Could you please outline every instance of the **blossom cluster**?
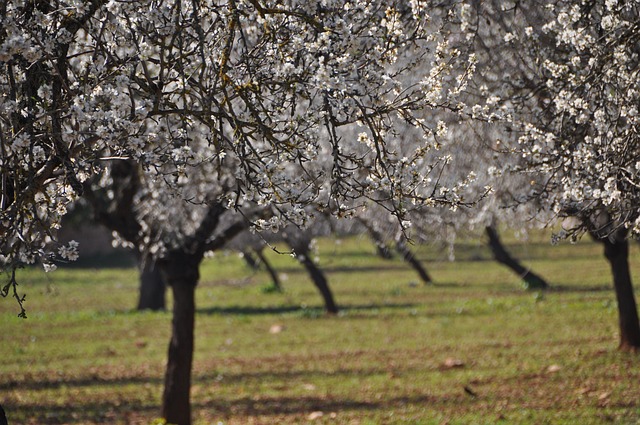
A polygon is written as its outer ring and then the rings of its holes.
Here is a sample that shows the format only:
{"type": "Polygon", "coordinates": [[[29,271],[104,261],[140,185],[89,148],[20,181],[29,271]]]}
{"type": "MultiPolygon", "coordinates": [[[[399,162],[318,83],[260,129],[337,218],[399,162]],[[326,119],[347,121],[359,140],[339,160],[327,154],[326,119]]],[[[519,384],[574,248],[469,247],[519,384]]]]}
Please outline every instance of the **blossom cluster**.
{"type": "Polygon", "coordinates": [[[638,151],[640,147],[638,109],[640,102],[640,72],[637,47],[640,40],[639,20],[640,10],[638,2],[619,2],[608,0],[585,5],[570,1],[553,2],[548,8],[550,16],[536,39],[523,40],[524,44],[536,46],[542,53],[538,59],[542,67],[542,95],[538,98],[546,108],[544,112],[523,118],[523,133],[519,141],[530,167],[535,167],[549,177],[538,186],[539,193],[545,193],[547,203],[558,215],[579,217],[587,229],[597,227],[595,218],[606,214],[609,228],[624,226],[634,233],[640,233],[640,204],[638,151]]]}

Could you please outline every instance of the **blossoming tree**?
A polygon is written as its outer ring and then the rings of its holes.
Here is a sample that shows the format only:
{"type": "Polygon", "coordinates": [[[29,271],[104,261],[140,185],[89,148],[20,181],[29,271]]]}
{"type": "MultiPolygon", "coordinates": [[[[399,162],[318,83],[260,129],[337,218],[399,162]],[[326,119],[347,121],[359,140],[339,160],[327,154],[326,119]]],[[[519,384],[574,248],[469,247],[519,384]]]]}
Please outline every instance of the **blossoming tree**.
{"type": "Polygon", "coordinates": [[[193,352],[194,292],[198,277],[198,265],[205,251],[238,229],[218,227],[227,210],[239,211],[258,230],[281,226],[284,220],[303,227],[309,218],[303,207],[313,202],[338,215],[346,215],[365,198],[385,202],[401,223],[408,198],[418,205],[458,202],[435,188],[432,174],[442,172],[427,159],[437,130],[422,119],[424,109],[459,108],[449,97],[464,88],[472,67],[466,54],[448,47],[448,14],[430,1],[363,0],[359,1],[171,0],[25,2],[10,0],[2,4],[0,38],[0,148],[2,265],[12,272],[2,294],[13,293],[21,304],[14,269],[38,261],[50,268],[58,255],[72,260],[78,253],[75,245],[55,248],[55,231],[68,203],[92,188],[96,175],[108,181],[124,169],[123,179],[138,179],[136,191],[111,195],[131,199],[139,226],[134,238],[144,255],[154,257],[174,295],[174,313],[162,413],[169,423],[190,424],[189,388],[193,352]],[[415,146],[406,146],[401,157],[389,144],[402,120],[423,136],[415,146]],[[276,213],[270,217],[255,217],[251,214],[265,206],[276,213]]]}
{"type": "Polygon", "coordinates": [[[638,234],[640,229],[638,139],[638,106],[640,98],[640,68],[638,60],[640,35],[640,9],[638,3],[612,0],[585,2],[574,0],[551,0],[539,3],[489,2],[469,8],[469,35],[484,46],[476,52],[485,56],[488,63],[503,64],[481,70],[493,95],[479,113],[489,116],[498,112],[496,120],[502,122],[515,136],[503,149],[519,156],[519,161],[511,166],[511,170],[531,177],[530,189],[520,193],[522,200],[561,219],[571,217],[578,219],[558,234],[558,239],[579,237],[586,232],[602,242],[612,269],[620,322],[620,348],[640,348],[640,328],[628,264],[628,237],[638,234]]]}

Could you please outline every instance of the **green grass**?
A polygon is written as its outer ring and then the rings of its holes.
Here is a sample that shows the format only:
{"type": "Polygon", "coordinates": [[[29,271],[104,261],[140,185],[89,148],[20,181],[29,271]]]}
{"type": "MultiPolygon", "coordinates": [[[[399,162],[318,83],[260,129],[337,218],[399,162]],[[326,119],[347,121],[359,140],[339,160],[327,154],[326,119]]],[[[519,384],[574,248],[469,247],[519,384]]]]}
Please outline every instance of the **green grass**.
{"type": "MultiPolygon", "coordinates": [[[[530,424],[640,424],[640,358],[635,354],[617,352],[617,312],[608,269],[599,245],[585,241],[572,245],[550,246],[547,235],[534,235],[526,245],[508,237],[509,248],[553,285],[553,289],[544,293],[523,291],[518,278],[493,261],[482,241],[462,240],[456,249],[457,262],[447,262],[447,248],[428,244],[414,248],[436,282],[433,286],[414,285],[418,277],[399,260],[385,261],[373,256],[374,249],[366,238],[325,239],[319,242],[319,257],[343,312],[334,317],[323,315],[320,296],[291,257],[267,253],[283,276],[284,294],[263,290],[269,283],[267,273],[252,273],[237,255],[220,253],[201,266],[202,281],[197,291],[196,346],[192,397],[196,424],[530,424]],[[270,333],[274,325],[282,326],[282,332],[270,333]]],[[[11,424],[149,424],[158,414],[171,317],[169,313],[135,313],[137,279],[135,268],[94,270],[73,268],[47,274],[35,269],[20,272],[21,289],[27,292],[27,321],[15,318],[18,308],[9,298],[0,302],[3,327],[0,348],[0,403],[6,408],[11,424]]],[[[639,247],[632,246],[633,275],[640,276],[639,247]]]]}

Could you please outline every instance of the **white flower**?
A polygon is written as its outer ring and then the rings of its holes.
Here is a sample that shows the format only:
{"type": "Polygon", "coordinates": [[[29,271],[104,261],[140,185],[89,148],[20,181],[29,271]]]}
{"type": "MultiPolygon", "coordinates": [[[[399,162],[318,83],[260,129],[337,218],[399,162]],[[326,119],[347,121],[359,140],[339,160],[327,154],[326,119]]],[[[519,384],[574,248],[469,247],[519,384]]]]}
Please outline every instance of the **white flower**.
{"type": "Polygon", "coordinates": [[[42,264],[43,266],[44,271],[48,273],[49,272],[55,271],[57,268],[58,267],[54,264],[45,262],[45,263],[42,264]]]}
{"type": "Polygon", "coordinates": [[[439,120],[437,124],[436,136],[440,137],[444,137],[446,135],[447,131],[447,126],[445,122],[441,120],[439,120]]]}
{"type": "Polygon", "coordinates": [[[22,132],[15,136],[12,142],[11,147],[12,150],[17,153],[28,147],[30,142],[28,135],[26,133],[22,132]]]}
{"type": "Polygon", "coordinates": [[[78,259],[79,255],[78,250],[78,242],[72,239],[67,246],[62,246],[58,248],[58,253],[62,258],[70,261],[74,261],[78,259]]]}
{"type": "Polygon", "coordinates": [[[508,43],[516,39],[517,38],[515,34],[511,32],[509,32],[505,34],[504,39],[505,42],[508,43]]]}
{"type": "Polygon", "coordinates": [[[601,23],[602,28],[606,31],[612,30],[616,24],[616,20],[614,16],[610,15],[607,15],[602,18],[601,23]]]}

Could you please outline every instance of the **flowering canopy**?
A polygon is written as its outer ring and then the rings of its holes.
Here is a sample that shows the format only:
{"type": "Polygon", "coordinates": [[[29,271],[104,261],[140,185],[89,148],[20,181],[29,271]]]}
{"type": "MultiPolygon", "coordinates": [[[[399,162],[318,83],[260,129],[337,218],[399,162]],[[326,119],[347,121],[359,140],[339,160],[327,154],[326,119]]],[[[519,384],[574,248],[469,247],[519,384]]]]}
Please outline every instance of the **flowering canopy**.
{"type": "Polygon", "coordinates": [[[640,68],[639,64],[640,28],[640,5],[636,2],[620,2],[608,0],[586,5],[559,2],[552,11],[558,16],[542,29],[555,38],[557,54],[545,56],[543,63],[549,97],[546,102],[550,111],[542,122],[546,125],[528,127],[522,142],[536,157],[533,162],[554,176],[553,185],[558,187],[557,194],[550,199],[554,207],[579,216],[598,227],[607,224],[610,233],[615,226],[629,227],[636,234],[640,233],[640,179],[640,158],[638,109],[640,104],[640,68]],[[608,217],[605,224],[595,217],[604,213],[608,217]]]}
{"type": "MultiPolygon", "coordinates": [[[[206,209],[193,207],[219,201],[234,209],[249,205],[270,205],[280,213],[269,223],[257,223],[272,227],[282,218],[304,225],[306,220],[304,206],[314,200],[343,214],[364,197],[386,202],[398,217],[403,214],[403,199],[410,198],[419,203],[452,202],[445,191],[436,191],[438,168],[424,157],[433,147],[438,128],[424,119],[424,111],[437,108],[459,109],[450,99],[464,88],[473,68],[473,60],[458,49],[449,48],[448,14],[425,0],[278,1],[240,0],[181,1],[177,0],[23,2],[18,0],[3,3],[0,39],[0,143],[2,263],[10,270],[35,261],[51,262],[56,254],[50,247],[68,205],[82,195],[83,185],[111,162],[127,159],[137,163],[144,176],[145,191],[139,213],[151,223],[165,222],[170,211],[182,210],[161,243],[191,231],[206,209]],[[399,155],[391,144],[400,121],[410,126],[422,137],[399,155]],[[380,187],[385,188],[385,199],[376,199],[380,187]]],[[[57,251],[69,260],[77,255],[74,245],[57,251]]],[[[13,275],[3,294],[16,283],[13,275]]]]}
{"type": "Polygon", "coordinates": [[[579,218],[581,225],[560,236],[576,236],[586,230],[605,236],[620,228],[628,229],[637,235],[640,231],[640,201],[638,115],[640,100],[640,68],[639,64],[640,10],[638,3],[610,0],[587,2],[576,0],[556,0],[530,4],[498,2],[478,11],[478,16],[493,16],[494,34],[489,37],[477,30],[477,35],[493,42],[504,65],[488,76],[490,94],[485,111],[498,112],[499,118],[516,135],[504,149],[521,157],[510,168],[531,177],[531,187],[521,192],[524,201],[535,203],[540,210],[549,210],[559,217],[574,216],[579,218]]]}

